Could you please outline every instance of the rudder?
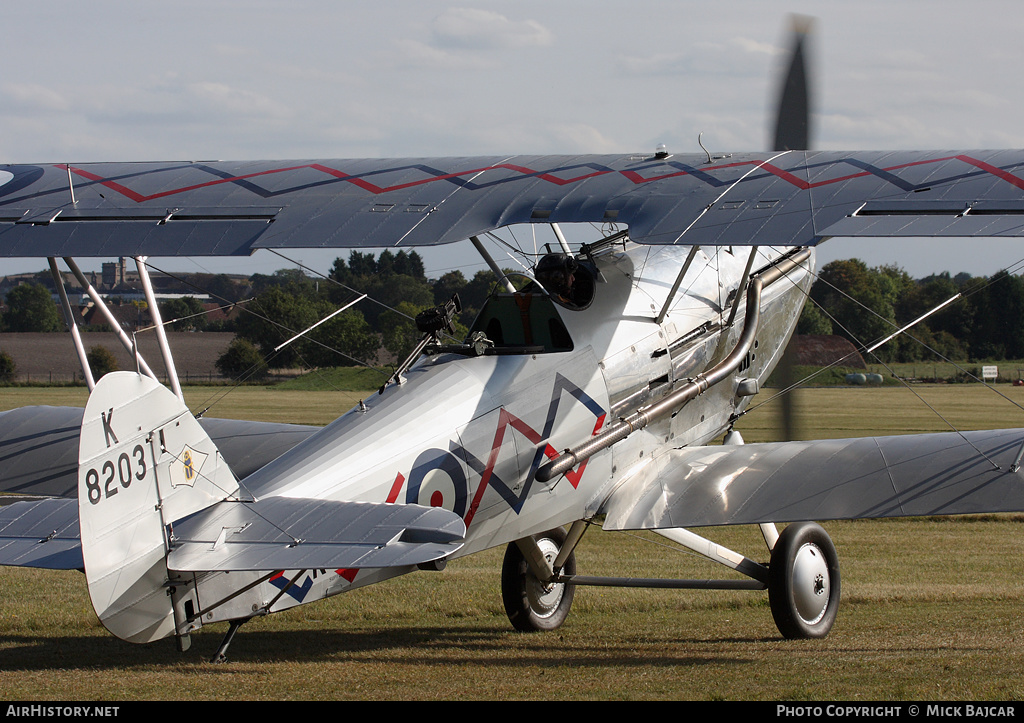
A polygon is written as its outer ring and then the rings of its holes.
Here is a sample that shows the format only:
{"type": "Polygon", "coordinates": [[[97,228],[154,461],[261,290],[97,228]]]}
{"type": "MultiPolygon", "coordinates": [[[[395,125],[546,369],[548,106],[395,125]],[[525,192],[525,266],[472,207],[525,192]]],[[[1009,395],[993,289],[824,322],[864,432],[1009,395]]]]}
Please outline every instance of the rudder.
{"type": "Polygon", "coordinates": [[[131,372],[116,372],[105,375],[97,384],[86,405],[80,437],[78,480],[78,497],[82,552],[91,602],[104,627],[119,638],[142,644],[178,633],[185,621],[175,619],[175,608],[181,609],[179,597],[188,594],[189,585],[172,585],[166,564],[172,530],[171,523],[238,493],[238,483],[205,431],[177,396],[151,378],[131,372]]]}

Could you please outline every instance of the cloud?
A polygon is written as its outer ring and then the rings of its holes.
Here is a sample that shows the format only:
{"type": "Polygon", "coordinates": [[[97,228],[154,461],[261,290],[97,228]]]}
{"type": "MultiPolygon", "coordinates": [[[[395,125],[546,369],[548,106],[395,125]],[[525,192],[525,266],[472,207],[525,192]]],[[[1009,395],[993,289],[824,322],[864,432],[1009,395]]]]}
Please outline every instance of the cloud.
{"type": "Polygon", "coordinates": [[[279,119],[291,117],[292,113],[286,106],[262,94],[218,82],[203,81],[189,84],[187,88],[190,95],[195,99],[206,104],[209,110],[225,113],[240,117],[256,117],[268,119],[279,119]]]}
{"type": "Polygon", "coordinates": [[[466,63],[463,59],[444,49],[410,38],[400,38],[393,41],[397,54],[389,57],[389,65],[412,67],[423,69],[442,70],[453,70],[465,68],[466,63]]]}
{"type": "Polygon", "coordinates": [[[514,21],[501,14],[491,11],[475,8],[449,8],[432,22],[432,31],[435,42],[438,46],[469,49],[497,48],[516,48],[534,46],[547,46],[553,42],[553,34],[546,27],[533,20],[514,21]]]}
{"type": "Polygon", "coordinates": [[[0,98],[3,98],[3,106],[8,110],[16,107],[19,111],[30,112],[67,112],[71,105],[68,99],[60,93],[43,85],[35,84],[23,84],[14,83],[3,85],[0,89],[0,98]]]}
{"type": "Polygon", "coordinates": [[[783,49],[774,44],[743,37],[736,37],[731,42],[732,44],[748,54],[756,56],[758,55],[770,57],[780,56],[783,52],[783,49]]]}
{"type": "Polygon", "coordinates": [[[765,62],[780,55],[782,51],[774,45],[741,37],[723,40],[695,41],[675,50],[649,52],[645,54],[622,54],[619,59],[620,66],[627,74],[640,77],[661,76],[681,76],[691,79],[709,76],[749,76],[759,71],[765,62]]]}
{"type": "Polygon", "coordinates": [[[606,153],[625,152],[629,150],[608,137],[601,131],[590,124],[559,120],[526,122],[520,119],[514,124],[483,124],[472,132],[467,140],[481,148],[503,149],[509,153],[543,153],[548,151],[562,153],[606,153]]]}

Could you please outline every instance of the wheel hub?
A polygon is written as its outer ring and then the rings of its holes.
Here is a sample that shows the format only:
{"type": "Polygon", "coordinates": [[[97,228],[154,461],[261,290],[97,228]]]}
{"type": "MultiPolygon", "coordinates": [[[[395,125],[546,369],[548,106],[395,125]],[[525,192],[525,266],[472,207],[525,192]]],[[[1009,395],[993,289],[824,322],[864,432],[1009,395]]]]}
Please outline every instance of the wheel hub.
{"type": "MultiPolygon", "coordinates": [[[[543,583],[530,573],[527,581],[526,592],[532,609],[541,617],[548,617],[556,611],[564,594],[564,585],[559,583],[543,583]]],[[[539,546],[546,560],[550,563],[554,560],[558,552],[558,547],[553,541],[545,538],[539,541],[539,546]]]]}
{"type": "Polygon", "coordinates": [[[830,587],[829,573],[825,557],[817,545],[806,543],[800,547],[795,557],[793,565],[793,591],[795,607],[801,618],[807,623],[812,625],[821,620],[827,609],[830,587]]]}

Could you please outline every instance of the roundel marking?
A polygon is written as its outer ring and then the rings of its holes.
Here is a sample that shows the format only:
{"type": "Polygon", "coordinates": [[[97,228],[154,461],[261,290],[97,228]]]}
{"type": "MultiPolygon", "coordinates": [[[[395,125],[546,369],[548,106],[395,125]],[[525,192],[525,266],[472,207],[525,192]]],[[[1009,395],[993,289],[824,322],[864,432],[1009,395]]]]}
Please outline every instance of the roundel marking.
{"type": "Polygon", "coordinates": [[[36,166],[24,166],[8,165],[5,170],[0,170],[0,197],[13,193],[29,186],[41,178],[44,174],[43,168],[36,166]]]}
{"type": "Polygon", "coordinates": [[[445,508],[450,510],[461,517],[465,515],[469,496],[468,481],[461,463],[452,453],[438,449],[424,450],[416,459],[409,477],[406,498],[406,503],[445,508]]]}

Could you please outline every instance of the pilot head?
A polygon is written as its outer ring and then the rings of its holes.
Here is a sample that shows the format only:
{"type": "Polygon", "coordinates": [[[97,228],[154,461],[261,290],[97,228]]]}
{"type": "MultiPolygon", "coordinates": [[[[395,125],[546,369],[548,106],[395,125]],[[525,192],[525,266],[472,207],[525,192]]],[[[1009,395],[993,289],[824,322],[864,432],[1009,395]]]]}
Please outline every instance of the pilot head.
{"type": "Polygon", "coordinates": [[[551,293],[568,299],[572,297],[572,291],[578,266],[577,261],[570,255],[563,253],[552,253],[544,256],[537,265],[535,273],[537,279],[543,287],[551,293]]]}

